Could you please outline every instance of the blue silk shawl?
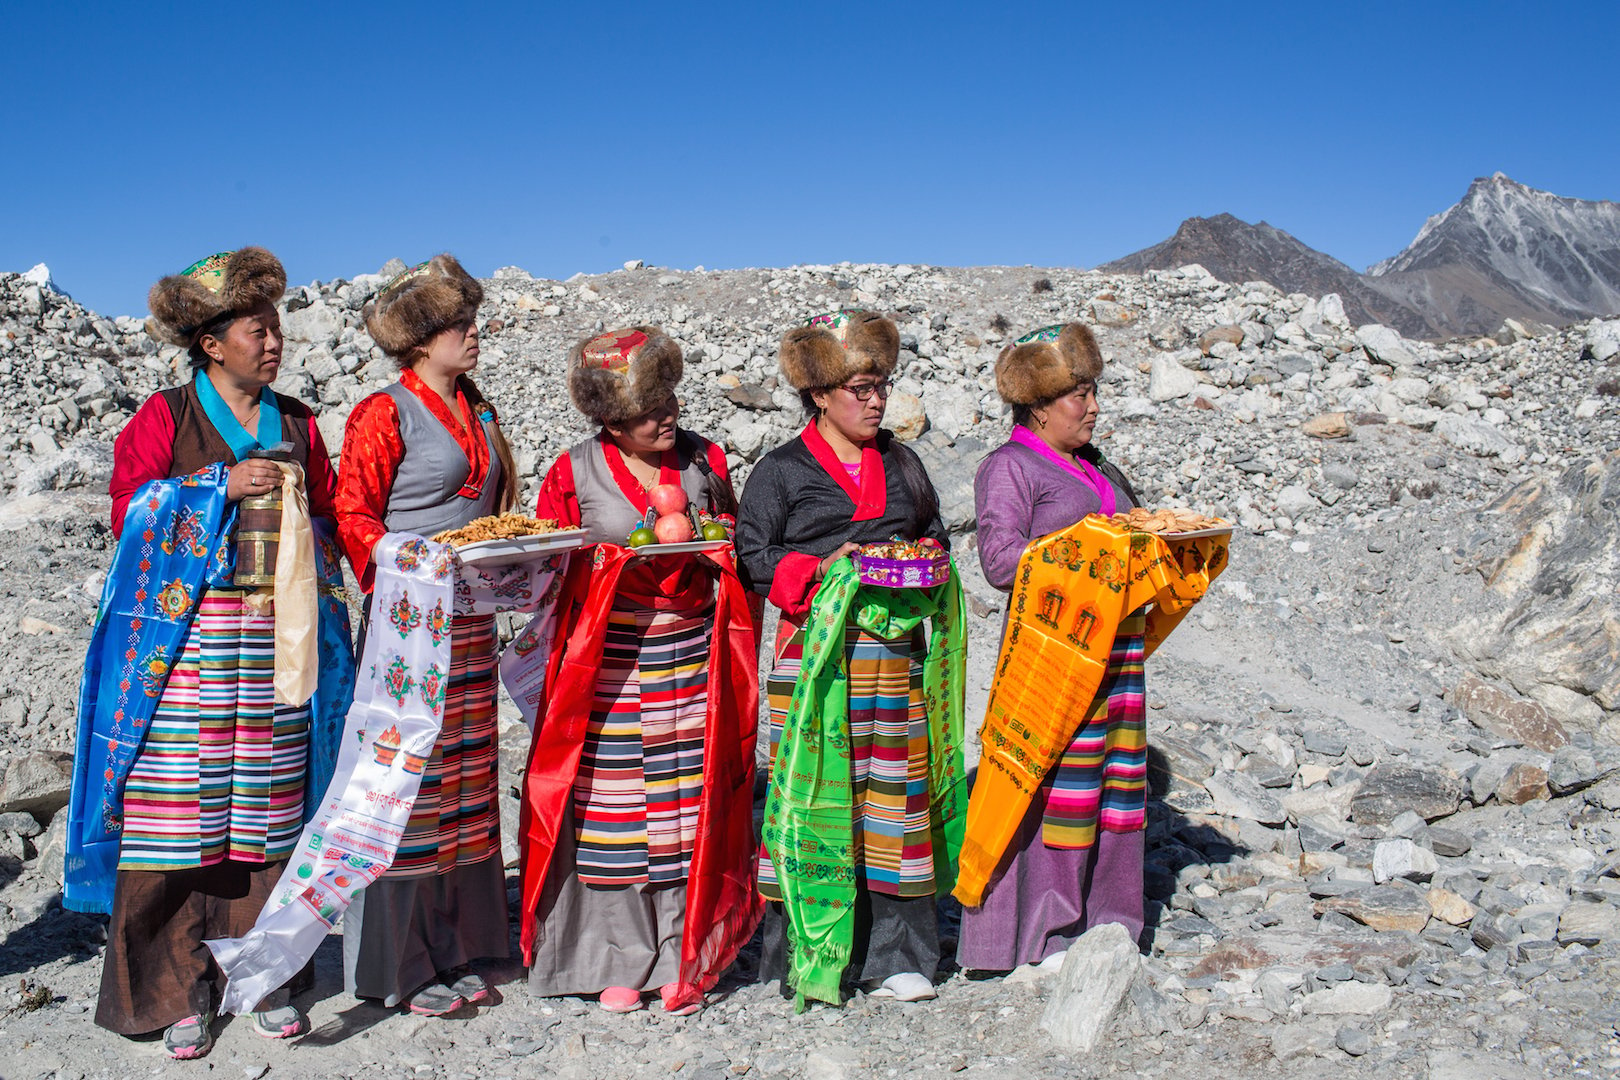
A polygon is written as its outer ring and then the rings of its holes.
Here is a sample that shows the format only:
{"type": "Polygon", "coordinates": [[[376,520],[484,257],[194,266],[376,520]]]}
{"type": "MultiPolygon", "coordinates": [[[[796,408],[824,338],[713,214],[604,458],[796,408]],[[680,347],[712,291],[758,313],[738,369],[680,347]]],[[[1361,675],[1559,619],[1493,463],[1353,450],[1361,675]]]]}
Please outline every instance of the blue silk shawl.
{"type": "MultiPolygon", "coordinates": [[[[104,586],[81,683],[64,878],[64,907],[83,912],[110,912],[122,829],[124,785],[206,589],[232,587],[237,507],[226,499],[229,467],[220,462],[183,477],[147,481],[130,499],[121,538],[104,586]]],[[[305,818],[318,807],[335,768],[340,733],[353,694],[354,666],[340,564],[330,521],[314,518],[318,591],[319,674],[316,695],[312,698],[305,818]]]]}

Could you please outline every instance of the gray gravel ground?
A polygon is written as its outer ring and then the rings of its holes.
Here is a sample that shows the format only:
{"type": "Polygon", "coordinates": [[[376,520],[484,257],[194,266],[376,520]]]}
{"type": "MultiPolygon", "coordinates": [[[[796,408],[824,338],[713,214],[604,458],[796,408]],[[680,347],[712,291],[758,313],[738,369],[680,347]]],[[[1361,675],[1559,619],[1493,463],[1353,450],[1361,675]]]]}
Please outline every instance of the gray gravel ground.
{"type": "MultiPolygon", "coordinates": [[[[958,562],[972,599],[968,725],[981,717],[1002,616],[972,557],[971,474],[976,458],[1006,435],[987,367],[1008,335],[1069,316],[1098,322],[1108,358],[1103,445],[1153,501],[1191,505],[1239,519],[1230,569],[1147,667],[1153,788],[1148,835],[1149,930],[1126,997],[1089,1050],[1060,1043],[1040,1025],[1046,1008],[1065,1004],[1062,979],[1030,970],[978,980],[951,969],[934,1002],[898,1005],[865,998],[800,1014],[754,977],[751,951],[696,1017],[610,1016],[577,999],[532,1000],[516,963],[495,970],[505,1001],[437,1021],[344,998],[335,937],[319,955],[310,1037],[273,1044],[232,1020],[204,1063],[166,1062],[157,1043],[124,1040],[92,1025],[105,921],[60,909],[61,754],[71,750],[75,686],[110,548],[105,483],[111,433],[173,367],[127,320],[109,320],[0,274],[0,385],[16,403],[0,432],[0,593],[10,617],[0,624],[0,735],[13,749],[0,768],[0,1077],[220,1076],[351,1077],[835,1077],[1010,1073],[1026,1077],[1368,1075],[1457,1079],[1620,1075],[1620,766],[1614,506],[1620,505],[1620,398],[1612,391],[1620,327],[1598,322],[1523,341],[1405,342],[1336,321],[1332,298],[1286,297],[1262,283],[1224,285],[1190,270],[1140,277],[1031,269],[842,266],[709,273],[639,269],[558,284],[502,270],[490,284],[483,383],[514,433],[528,484],[580,430],[560,392],[563,343],[602,324],[662,321],[688,348],[688,421],[726,441],[738,471],[797,427],[800,415],[770,372],[774,338],[793,316],[854,302],[895,312],[908,338],[908,378],[892,407],[925,456],[957,525],[958,562]]],[[[356,325],[378,276],[294,291],[285,389],[323,404],[335,451],[348,405],[389,375],[356,325]]],[[[507,786],[522,761],[521,728],[507,706],[503,759],[507,786]]]]}

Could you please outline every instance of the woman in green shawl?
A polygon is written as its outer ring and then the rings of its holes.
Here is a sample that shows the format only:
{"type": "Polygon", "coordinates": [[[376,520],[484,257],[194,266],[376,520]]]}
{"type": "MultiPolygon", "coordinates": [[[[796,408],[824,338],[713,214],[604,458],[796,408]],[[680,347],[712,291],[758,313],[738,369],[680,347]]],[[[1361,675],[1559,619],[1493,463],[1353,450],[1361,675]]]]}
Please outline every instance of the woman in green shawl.
{"type": "Polygon", "coordinates": [[[895,324],[872,312],[843,311],[815,317],[784,335],[780,355],[781,372],[799,392],[811,419],[799,436],[768,454],[755,466],[741,501],[735,546],[745,581],[782,612],[770,682],[772,768],[759,870],[759,890],[768,901],[761,978],[782,978],[784,991],[837,1004],[848,980],[874,994],[908,1000],[930,999],[940,957],[935,898],[951,889],[965,801],[961,743],[963,633],[962,596],[955,579],[930,589],[894,589],[863,585],[850,555],[861,545],[899,538],[944,546],[937,496],[917,455],[880,427],[900,344],[895,324]]]}

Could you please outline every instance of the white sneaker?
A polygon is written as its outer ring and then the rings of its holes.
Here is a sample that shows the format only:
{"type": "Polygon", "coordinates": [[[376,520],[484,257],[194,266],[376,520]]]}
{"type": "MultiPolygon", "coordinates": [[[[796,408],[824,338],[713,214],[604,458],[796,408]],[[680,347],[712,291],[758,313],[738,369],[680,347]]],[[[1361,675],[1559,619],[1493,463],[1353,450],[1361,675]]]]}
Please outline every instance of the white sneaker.
{"type": "Polygon", "coordinates": [[[910,1002],[934,999],[937,995],[932,983],[918,972],[904,972],[888,977],[878,986],[868,991],[868,997],[889,998],[904,1002],[910,1002]]]}

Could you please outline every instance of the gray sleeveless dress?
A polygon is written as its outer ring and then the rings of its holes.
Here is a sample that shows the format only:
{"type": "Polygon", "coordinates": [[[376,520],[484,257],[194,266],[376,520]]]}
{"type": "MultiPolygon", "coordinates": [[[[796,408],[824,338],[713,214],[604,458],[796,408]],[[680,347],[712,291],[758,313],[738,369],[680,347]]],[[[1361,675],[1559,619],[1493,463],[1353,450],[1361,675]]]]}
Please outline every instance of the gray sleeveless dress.
{"type": "MultiPolygon", "coordinates": [[[[488,652],[467,662],[468,678],[460,679],[455,664],[445,714],[446,730],[438,742],[393,869],[362,892],[345,915],[344,948],[346,990],[394,1006],[442,974],[480,957],[509,957],[508,923],[499,827],[495,653],[492,615],[456,618],[451,646],[471,635],[488,643],[488,652]],[[464,708],[454,709],[457,695],[464,708]]],[[[390,491],[384,522],[388,530],[429,536],[496,512],[504,475],[494,449],[493,420],[482,423],[491,467],[477,494],[461,495],[471,470],[465,453],[447,428],[410,389],[397,383],[383,391],[395,401],[405,453],[390,491]]]]}
{"type": "MultiPolygon", "coordinates": [[[[601,864],[615,860],[613,841],[593,850],[591,829],[576,817],[576,807],[592,798],[577,779],[575,797],[567,802],[536,913],[534,954],[528,985],[533,996],[594,995],[611,986],[651,991],[678,980],[686,897],[684,874],[677,870],[660,873],[644,847],[628,856],[640,864],[632,880],[613,884],[601,864]]],[[[615,602],[598,678],[597,697],[581,762],[582,774],[591,770],[593,761],[625,768],[624,746],[648,746],[648,736],[623,688],[628,684],[649,686],[637,648],[655,640],[668,665],[694,665],[688,680],[701,683],[713,622],[712,596],[707,611],[646,613],[619,597],[615,602]]],[[[568,449],[582,521],[591,542],[623,543],[641,517],[613,478],[599,440],[593,436],[568,449]]],[[[699,701],[655,740],[687,748],[685,760],[675,765],[640,756],[637,766],[647,775],[663,766],[689,783],[694,769],[701,773],[701,725],[695,747],[690,726],[704,706],[699,701]]],[[[701,442],[679,477],[694,507],[711,507],[710,476],[697,461],[707,450],[701,442]]]]}

